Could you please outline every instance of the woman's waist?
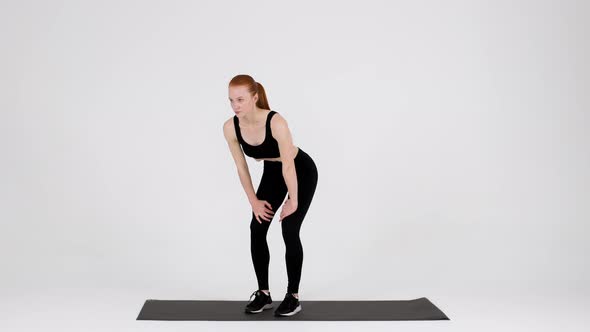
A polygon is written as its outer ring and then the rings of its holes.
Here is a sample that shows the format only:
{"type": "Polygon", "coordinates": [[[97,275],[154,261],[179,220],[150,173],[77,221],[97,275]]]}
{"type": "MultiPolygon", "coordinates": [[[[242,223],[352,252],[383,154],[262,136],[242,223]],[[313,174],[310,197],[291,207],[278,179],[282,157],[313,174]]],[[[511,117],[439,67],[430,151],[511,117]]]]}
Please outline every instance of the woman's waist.
{"type": "MultiPolygon", "coordinates": [[[[308,154],[303,150],[299,147],[297,147],[297,151],[293,159],[296,165],[299,164],[306,164],[310,162],[314,163],[313,162],[313,160],[309,154],[308,154]]],[[[274,166],[282,166],[282,161],[281,157],[275,157],[277,158],[259,159],[256,160],[264,160],[265,164],[265,165],[274,166]]]]}

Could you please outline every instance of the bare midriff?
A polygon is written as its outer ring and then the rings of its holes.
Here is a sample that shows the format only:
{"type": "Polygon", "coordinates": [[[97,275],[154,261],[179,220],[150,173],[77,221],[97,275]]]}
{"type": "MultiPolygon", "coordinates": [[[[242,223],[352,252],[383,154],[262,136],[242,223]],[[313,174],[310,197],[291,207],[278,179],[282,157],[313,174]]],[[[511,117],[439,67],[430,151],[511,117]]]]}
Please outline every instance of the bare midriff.
{"type": "MultiPolygon", "coordinates": [[[[255,158],[256,161],[266,160],[271,161],[276,161],[280,162],[282,161],[281,157],[276,157],[274,158],[255,158]]],[[[293,155],[292,153],[292,158],[295,158],[299,150],[299,148],[295,146],[294,147],[295,149],[293,155]]]]}

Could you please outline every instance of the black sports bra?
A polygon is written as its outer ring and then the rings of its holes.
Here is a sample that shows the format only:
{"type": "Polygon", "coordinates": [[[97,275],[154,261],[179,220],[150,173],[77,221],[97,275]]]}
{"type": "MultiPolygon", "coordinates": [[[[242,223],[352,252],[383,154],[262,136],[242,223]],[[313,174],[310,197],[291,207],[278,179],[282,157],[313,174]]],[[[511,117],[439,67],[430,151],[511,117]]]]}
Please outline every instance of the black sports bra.
{"type": "Polygon", "coordinates": [[[265,136],[264,140],[261,144],[257,145],[250,145],[246,142],[242,138],[237,115],[234,115],[234,125],[238,141],[242,146],[243,150],[246,155],[256,159],[261,158],[273,158],[280,157],[278,142],[272,137],[271,130],[270,121],[273,115],[278,112],[271,110],[267,115],[266,123],[265,128],[265,136]]]}

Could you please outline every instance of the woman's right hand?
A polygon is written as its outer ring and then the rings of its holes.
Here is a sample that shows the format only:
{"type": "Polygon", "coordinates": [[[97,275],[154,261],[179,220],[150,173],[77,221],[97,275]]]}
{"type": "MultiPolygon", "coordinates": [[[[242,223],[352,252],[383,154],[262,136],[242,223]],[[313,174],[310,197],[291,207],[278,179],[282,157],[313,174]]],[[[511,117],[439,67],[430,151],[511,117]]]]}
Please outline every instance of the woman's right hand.
{"type": "Polygon", "coordinates": [[[259,223],[262,223],[261,219],[270,222],[271,220],[274,215],[271,204],[268,202],[269,201],[256,199],[251,205],[254,214],[259,223]]]}

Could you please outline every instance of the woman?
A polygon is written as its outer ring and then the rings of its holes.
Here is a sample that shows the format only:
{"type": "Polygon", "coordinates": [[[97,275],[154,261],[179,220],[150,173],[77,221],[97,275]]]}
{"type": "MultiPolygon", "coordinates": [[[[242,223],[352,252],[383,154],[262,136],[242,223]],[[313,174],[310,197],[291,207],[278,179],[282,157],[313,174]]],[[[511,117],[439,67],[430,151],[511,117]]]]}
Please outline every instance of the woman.
{"type": "Polygon", "coordinates": [[[258,289],[251,296],[255,296],[254,300],[248,303],[245,309],[245,313],[258,313],[273,307],[268,285],[268,271],[270,256],[266,236],[275,211],[280,207],[287,194],[287,198],[282,208],[279,220],[286,249],[285,257],[287,266],[288,282],[287,293],[283,301],[275,311],[275,316],[292,316],[301,310],[298,293],[303,259],[303,250],[299,235],[302,222],[309,208],[317,185],[318,175],[316,165],[310,156],[300,148],[293,145],[292,138],[286,120],[276,111],[270,110],[264,88],[249,75],[237,75],[229,82],[229,99],[235,115],[224,123],[224,135],[238,170],[239,177],[252,208],[252,216],[250,226],[252,259],[258,283],[258,289]],[[244,154],[257,160],[264,160],[263,172],[259,186],[255,194],[244,154]]]}

